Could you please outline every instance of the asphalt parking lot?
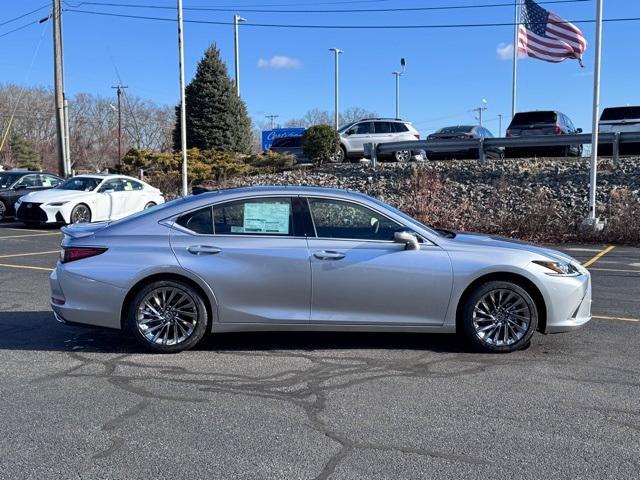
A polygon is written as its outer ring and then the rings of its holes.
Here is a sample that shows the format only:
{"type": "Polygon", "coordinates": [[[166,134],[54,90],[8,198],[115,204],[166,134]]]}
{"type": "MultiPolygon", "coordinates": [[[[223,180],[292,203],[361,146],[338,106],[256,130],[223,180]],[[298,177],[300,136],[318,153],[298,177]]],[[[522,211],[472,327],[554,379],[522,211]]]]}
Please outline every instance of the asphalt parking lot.
{"type": "Polygon", "coordinates": [[[0,225],[0,420],[0,478],[109,478],[374,479],[545,478],[636,479],[640,470],[640,248],[602,245],[563,245],[558,247],[590,266],[594,282],[593,321],[581,331],[559,335],[535,335],[530,349],[507,355],[486,355],[467,353],[454,336],[414,334],[219,334],[199,349],[171,356],[147,354],[117,332],[67,326],[56,323],[48,307],[48,274],[56,262],[61,234],[55,229],[29,230],[10,223],[0,225]]]}

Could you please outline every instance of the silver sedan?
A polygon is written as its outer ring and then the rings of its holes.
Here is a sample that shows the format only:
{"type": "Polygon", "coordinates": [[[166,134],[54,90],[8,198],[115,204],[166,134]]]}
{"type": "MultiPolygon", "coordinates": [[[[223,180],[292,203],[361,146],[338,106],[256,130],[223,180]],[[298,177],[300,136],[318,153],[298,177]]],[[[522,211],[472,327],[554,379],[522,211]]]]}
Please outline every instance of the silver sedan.
{"type": "Polygon", "coordinates": [[[590,321],[591,289],[589,273],[575,260],[559,252],[529,244],[483,235],[434,230],[396,209],[363,194],[333,189],[302,187],[256,187],[200,193],[157,206],[112,223],[80,224],[63,228],[64,236],[60,261],[50,279],[52,308],[58,321],[127,330],[148,348],[160,352],[174,352],[191,348],[210,333],[236,331],[346,331],[459,332],[474,349],[490,352],[508,352],[527,347],[534,332],[553,333],[576,329],[590,321]]]}

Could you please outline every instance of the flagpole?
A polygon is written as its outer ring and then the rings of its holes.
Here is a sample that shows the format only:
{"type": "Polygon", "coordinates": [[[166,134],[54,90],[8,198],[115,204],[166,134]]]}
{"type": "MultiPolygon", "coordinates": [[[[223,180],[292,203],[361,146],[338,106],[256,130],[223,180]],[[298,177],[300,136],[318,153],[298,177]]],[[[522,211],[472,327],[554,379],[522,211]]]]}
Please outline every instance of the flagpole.
{"type": "Polygon", "coordinates": [[[596,190],[598,149],[599,127],[600,95],[601,54],[602,34],[602,22],[603,0],[597,0],[596,11],[595,61],[594,68],[593,104],[592,115],[592,146],[590,166],[589,205],[589,213],[587,221],[597,228],[596,211],[596,190]]]}
{"type": "Polygon", "coordinates": [[[512,90],[512,119],[516,113],[517,87],[517,69],[518,47],[518,35],[520,15],[520,0],[516,0],[514,3],[515,8],[514,15],[514,30],[513,53],[512,90]]]}

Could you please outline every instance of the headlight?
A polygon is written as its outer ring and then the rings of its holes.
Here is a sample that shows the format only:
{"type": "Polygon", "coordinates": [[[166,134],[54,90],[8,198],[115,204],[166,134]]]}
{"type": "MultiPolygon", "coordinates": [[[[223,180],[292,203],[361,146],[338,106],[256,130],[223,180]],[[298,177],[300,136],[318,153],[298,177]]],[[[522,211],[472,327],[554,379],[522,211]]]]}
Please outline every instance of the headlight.
{"type": "Polygon", "coordinates": [[[47,206],[61,206],[69,202],[67,201],[61,201],[63,202],[58,202],[48,203],[47,206]]]}
{"type": "Polygon", "coordinates": [[[576,276],[582,273],[572,264],[567,262],[551,261],[545,261],[541,260],[532,262],[543,267],[544,267],[550,271],[546,272],[548,275],[557,276],[576,276]]]}

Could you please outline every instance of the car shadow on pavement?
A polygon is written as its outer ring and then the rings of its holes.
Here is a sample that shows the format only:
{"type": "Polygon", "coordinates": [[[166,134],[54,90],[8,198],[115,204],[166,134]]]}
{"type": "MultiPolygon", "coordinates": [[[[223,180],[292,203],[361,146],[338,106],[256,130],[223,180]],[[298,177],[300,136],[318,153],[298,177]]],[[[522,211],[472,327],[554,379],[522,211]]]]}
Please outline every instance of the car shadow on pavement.
{"type": "MultiPolygon", "coordinates": [[[[192,350],[217,352],[288,350],[306,351],[319,350],[365,350],[370,349],[393,350],[425,350],[439,352],[464,352],[465,348],[456,335],[416,333],[386,333],[320,332],[252,332],[248,333],[228,333],[211,335],[192,350]]],[[[144,353],[148,352],[132,338],[117,330],[88,327],[80,327],[61,324],[56,321],[51,311],[15,312],[0,312],[0,350],[61,351],[68,352],[73,351],[115,353],[144,353]]]]}

